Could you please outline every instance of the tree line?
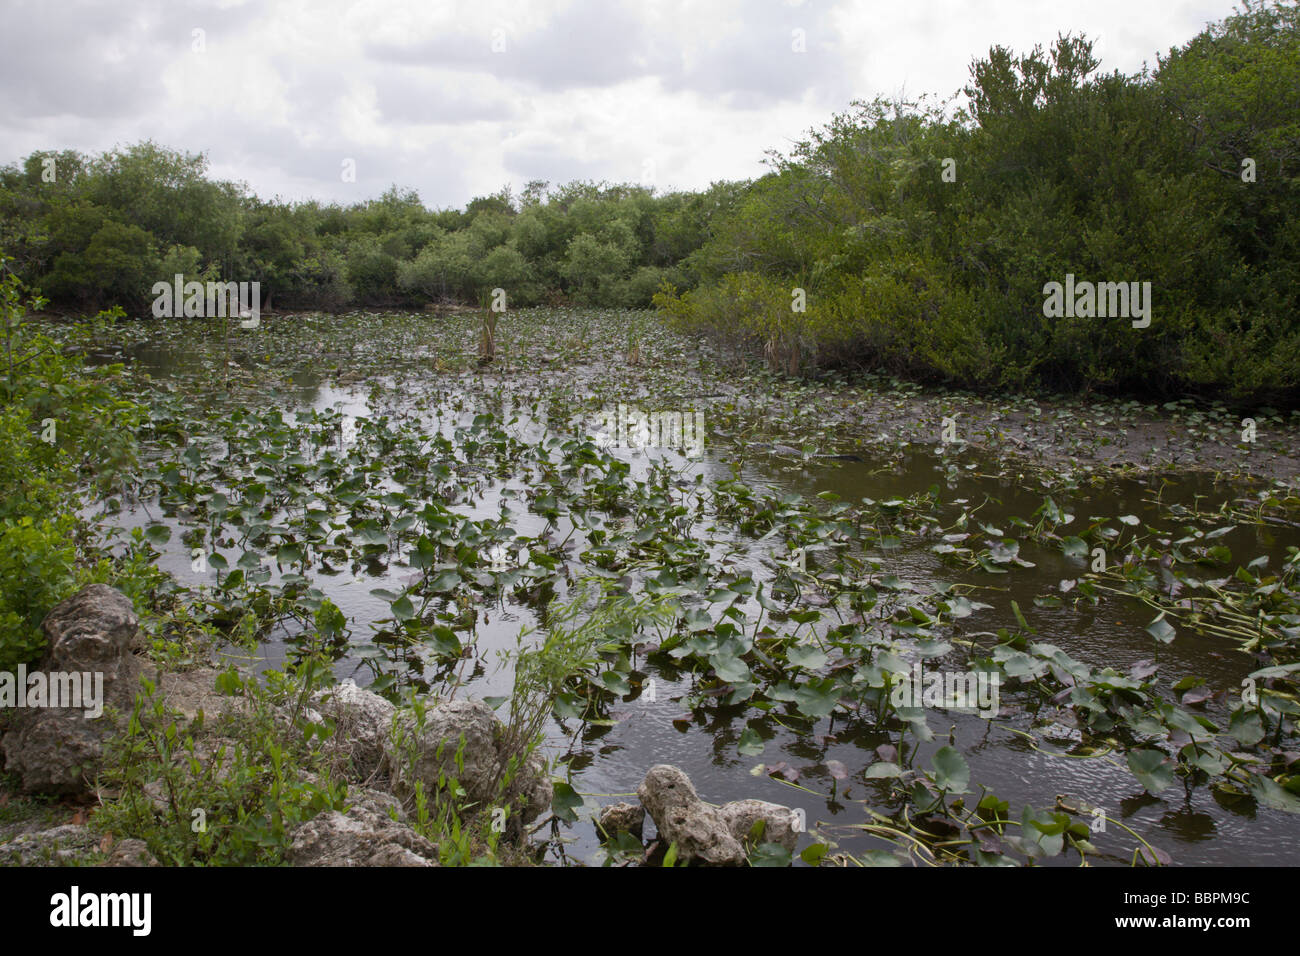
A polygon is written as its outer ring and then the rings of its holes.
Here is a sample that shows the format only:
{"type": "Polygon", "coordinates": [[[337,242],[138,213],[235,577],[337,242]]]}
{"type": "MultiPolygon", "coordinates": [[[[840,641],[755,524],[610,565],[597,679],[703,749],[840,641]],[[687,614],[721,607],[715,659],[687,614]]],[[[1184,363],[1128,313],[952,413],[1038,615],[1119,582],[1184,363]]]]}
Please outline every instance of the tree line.
{"type": "Polygon", "coordinates": [[[516,198],[508,190],[472,200],[464,209],[426,209],[415,191],[393,186],[376,199],[349,205],[263,201],[241,184],[211,180],[205,155],[179,152],[149,141],[90,157],[74,151],[39,151],[0,171],[0,248],[19,276],[57,306],[86,310],[118,305],[133,313],[148,308],[153,283],[180,273],[197,281],[259,281],[266,308],[342,310],[351,307],[412,307],[434,302],[475,303],[491,288],[507,288],[512,305],[564,302],[611,307],[645,307],[663,283],[694,285],[690,255],[701,247],[713,219],[739,197],[743,183],[719,183],[705,191],[657,194],[645,187],[583,182],[554,187],[534,181],[516,198]]]}

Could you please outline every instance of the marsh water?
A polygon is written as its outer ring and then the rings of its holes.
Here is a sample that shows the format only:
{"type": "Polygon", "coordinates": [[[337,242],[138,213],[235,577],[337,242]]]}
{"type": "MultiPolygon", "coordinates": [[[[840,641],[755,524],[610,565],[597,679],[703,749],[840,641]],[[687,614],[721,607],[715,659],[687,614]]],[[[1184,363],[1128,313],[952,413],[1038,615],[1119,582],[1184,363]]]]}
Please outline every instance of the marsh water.
{"type": "MultiPolygon", "coordinates": [[[[551,725],[546,751],[567,760],[573,786],[585,799],[577,823],[552,823],[547,854],[554,860],[599,862],[600,844],[589,815],[601,805],[631,799],[648,767],[665,762],[680,766],[710,803],[753,797],[803,809],[810,829],[821,827],[849,854],[877,846],[876,839],[852,828],[867,819],[865,806],[889,806],[889,780],[864,780],[861,773],[895,737],[859,730],[836,714],[808,726],[776,721],[760,754],[743,755],[736,746],[745,722],[742,707],[692,711],[683,704],[698,677],[642,659],[633,662],[639,676],[653,679],[654,693],[621,694],[601,723],[551,725]]],[[[929,749],[951,741],[968,760],[972,778],[1015,806],[1052,807],[1059,797],[1100,807],[1181,864],[1279,865],[1300,862],[1300,818],[1247,801],[1222,801],[1210,787],[1171,787],[1154,796],[1145,792],[1118,753],[1074,753],[1081,731],[1005,691],[996,718],[944,711],[930,720],[936,736],[929,749]]],[[[1158,645],[1147,631],[1151,609],[1117,596],[1093,606],[1041,600],[1086,571],[1087,560],[1024,540],[1018,556],[1029,564],[999,575],[953,567],[934,551],[934,539],[904,536],[869,551],[887,573],[922,593],[940,582],[974,585],[971,597],[990,606],[958,622],[948,639],[1015,626],[1014,600],[1039,639],[1090,665],[1126,671],[1154,660],[1169,683],[1187,674],[1203,677],[1211,694],[1203,710],[1213,718],[1258,663],[1230,642],[1182,628],[1173,643],[1158,645]]],[[[658,464],[671,468],[684,497],[722,481],[806,499],[832,495],[843,501],[904,499],[937,486],[940,513],[950,520],[977,507],[979,521],[1001,529],[1034,514],[1046,497],[1036,481],[1006,477],[971,454],[956,468],[935,449],[913,445],[888,456],[857,455],[861,460],[793,460],[757,443],[742,443],[710,434],[699,457],[687,457],[672,449],[612,448],[636,481],[658,464]]],[[[1154,532],[1181,533],[1169,505],[1207,513],[1243,490],[1190,472],[1083,485],[1054,502],[1082,523],[1090,516],[1133,516],[1154,532]]],[[[421,384],[409,376],[377,399],[371,378],[348,375],[348,364],[306,355],[281,361],[275,382],[261,391],[263,407],[337,413],[362,420],[401,405],[421,384]]],[[[183,338],[140,336],[118,348],[103,348],[96,361],[121,361],[208,404],[226,393],[219,380],[233,369],[255,377],[265,369],[252,352],[236,350],[214,365],[212,348],[197,348],[183,338]]],[[[413,569],[398,558],[317,565],[311,579],[346,614],[353,641],[361,647],[390,615],[390,601],[375,589],[401,590],[413,569]]],[[[541,605],[506,594],[474,618],[476,659],[460,693],[487,698],[510,694],[511,674],[494,666],[499,652],[513,647],[521,630],[544,627],[541,605]]],[[[549,535],[578,563],[585,533],[564,517],[553,523],[527,504],[527,474],[493,477],[451,510],[476,520],[499,514],[505,501],[514,511],[513,527],[521,538],[549,535]]],[[[437,398],[410,407],[428,432],[450,436],[480,413],[496,372],[457,369],[427,373],[437,398]]],[[[108,515],[91,508],[101,521],[128,527],[167,523],[178,532],[160,547],[160,565],[191,587],[196,584],[189,547],[181,540],[185,517],[144,499],[108,515]]],[[[710,537],[712,558],[737,571],[767,578],[789,554],[775,542],[722,527],[710,537]]],[[[1261,554],[1279,562],[1287,545],[1300,544],[1295,529],[1242,523],[1219,540],[1243,561],[1261,554]]],[[[521,359],[513,383],[525,389],[549,382],[588,392],[601,370],[550,365],[529,369],[521,359]]],[[[510,415],[509,429],[523,443],[540,441],[557,426],[529,407],[510,415]]],[[[1105,863],[1129,863],[1132,841],[1113,829],[1093,836],[1105,863]]],[[[368,685],[376,675],[361,655],[348,652],[337,660],[336,674],[368,685]]],[[[262,666],[277,666],[293,648],[292,636],[280,631],[261,644],[262,666]]],[[[683,380],[678,393],[689,397],[697,387],[683,380]]],[[[240,550],[226,552],[233,567],[240,550]]]]}

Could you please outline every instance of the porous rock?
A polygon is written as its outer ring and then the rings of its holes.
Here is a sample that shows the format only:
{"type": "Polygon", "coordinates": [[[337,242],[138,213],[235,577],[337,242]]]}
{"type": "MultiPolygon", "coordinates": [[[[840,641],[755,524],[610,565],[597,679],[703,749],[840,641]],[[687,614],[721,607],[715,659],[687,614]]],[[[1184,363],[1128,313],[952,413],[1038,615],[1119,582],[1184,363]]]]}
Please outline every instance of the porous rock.
{"type": "MultiPolygon", "coordinates": [[[[41,623],[49,645],[37,669],[47,675],[58,672],[103,675],[103,706],[129,713],[133,703],[141,668],[130,648],[139,624],[130,599],[105,584],[92,584],[55,606],[41,623]]],[[[44,707],[16,709],[9,716],[8,730],[0,741],[6,769],[18,776],[22,792],[63,795],[88,794],[103,763],[104,742],[115,727],[105,712],[96,717],[86,716],[86,708],[44,707]]]]}
{"type": "Polygon", "coordinates": [[[390,795],[368,790],[361,790],[349,797],[350,806],[346,812],[332,811],[319,814],[295,828],[286,858],[292,866],[399,866],[420,867],[437,865],[437,849],[406,824],[400,808],[390,795]]]}
{"type": "Polygon", "coordinates": [[[612,837],[621,832],[629,833],[640,840],[642,836],[646,811],[643,806],[626,802],[621,802],[604,807],[600,812],[598,818],[598,824],[603,836],[612,837]]]}
{"type": "Polygon", "coordinates": [[[386,749],[389,745],[392,722],[396,709],[392,703],[375,693],[360,687],[350,678],[337,685],[317,692],[311,699],[319,715],[333,719],[335,726],[334,733],[326,745],[334,750],[336,768],[349,780],[366,781],[376,776],[383,766],[386,749]]]}
{"type": "Polygon", "coordinates": [[[717,808],[702,802],[684,771],[669,765],[657,765],[649,770],[638,790],[638,798],[654,820],[662,840],[677,846],[677,859],[682,862],[698,862],[708,865],[742,865],[747,861],[743,844],[732,835],[728,821],[717,808]]]}
{"type": "MultiPolygon", "coordinates": [[[[441,701],[427,708],[422,726],[418,727],[412,714],[404,713],[398,719],[400,747],[387,740],[383,769],[391,781],[394,793],[405,799],[410,797],[417,780],[422,782],[426,793],[433,793],[443,781],[456,779],[465,790],[468,800],[488,806],[498,799],[497,783],[508,757],[500,746],[503,726],[489,707],[481,701],[470,699],[441,701]]],[[[514,786],[524,799],[520,819],[507,820],[507,835],[517,836],[522,825],[534,821],[550,804],[554,791],[541,754],[533,753],[518,773],[514,786]]]]}
{"type": "Polygon", "coordinates": [[[663,841],[677,844],[677,860],[712,865],[745,865],[750,833],[756,821],[762,819],[765,823],[761,842],[773,842],[793,851],[800,832],[797,813],[787,807],[758,800],[740,800],[716,807],[702,801],[685,773],[672,765],[657,765],[649,770],[638,790],[639,799],[654,821],[663,841]]]}
{"type": "Polygon", "coordinates": [[[798,815],[791,809],[781,805],[754,799],[746,799],[727,803],[721,807],[720,811],[734,837],[741,842],[746,842],[756,821],[763,820],[765,825],[759,841],[779,844],[793,853],[800,830],[798,815]]]}
{"type": "Polygon", "coordinates": [[[11,866],[52,866],[71,865],[94,853],[98,845],[99,838],[88,826],[68,824],[49,829],[22,833],[10,841],[0,845],[0,865],[11,866]]]}
{"type": "Polygon", "coordinates": [[[159,866],[158,861],[149,850],[147,844],[142,840],[132,838],[123,840],[113,844],[110,851],[109,856],[103,865],[111,867],[142,867],[159,866]]]}

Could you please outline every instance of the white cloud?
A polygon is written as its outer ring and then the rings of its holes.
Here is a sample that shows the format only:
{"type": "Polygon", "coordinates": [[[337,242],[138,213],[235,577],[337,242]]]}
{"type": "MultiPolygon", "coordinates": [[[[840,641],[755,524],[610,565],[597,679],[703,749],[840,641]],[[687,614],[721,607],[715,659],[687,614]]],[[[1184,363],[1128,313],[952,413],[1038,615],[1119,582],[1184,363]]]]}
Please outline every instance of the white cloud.
{"type": "Polygon", "coordinates": [[[685,0],[548,0],[430,3],[424,0],[158,4],[144,0],[122,0],[112,5],[31,1],[10,5],[0,49],[0,133],[9,163],[43,147],[99,150],[148,138],[176,148],[208,152],[214,175],[245,181],[259,194],[349,202],[377,195],[393,182],[416,189],[430,206],[463,206],[470,198],[531,179],[640,181],[650,167],[659,187],[700,188],[715,180],[759,176],[764,150],[784,148],[857,98],[932,93],[945,100],[967,83],[969,63],[997,43],[1023,53],[1068,31],[1091,36],[1104,70],[1133,71],[1232,11],[1230,0],[1136,4],[1129,0],[1043,4],[1037,0],[920,0],[901,4],[859,0],[731,0],[705,5],[685,0]],[[357,183],[342,183],[338,171],[345,156],[357,159],[357,183]],[[204,29],[206,52],[192,52],[194,28],[204,29]],[[801,30],[806,53],[791,49],[794,30],[801,30]],[[494,29],[506,49],[493,53],[494,29]]]}

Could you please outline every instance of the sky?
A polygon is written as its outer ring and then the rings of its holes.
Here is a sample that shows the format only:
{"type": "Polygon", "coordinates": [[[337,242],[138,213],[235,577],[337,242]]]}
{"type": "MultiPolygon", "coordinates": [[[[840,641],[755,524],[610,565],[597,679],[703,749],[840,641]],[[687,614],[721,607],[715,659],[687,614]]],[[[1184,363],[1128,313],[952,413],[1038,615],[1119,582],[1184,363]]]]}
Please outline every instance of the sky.
{"type": "Polygon", "coordinates": [[[528,0],[524,2],[409,0],[242,2],[0,0],[0,164],[14,163],[38,149],[73,149],[92,154],[150,139],[173,149],[206,154],[211,178],[241,181],[260,197],[350,203],[375,198],[392,185],[415,190],[427,207],[462,208],[471,199],[539,180],[557,184],[578,180],[640,183],[661,190],[706,188],[711,182],[756,177],[768,150],[784,151],[859,98],[931,95],[937,104],[950,101],[968,81],[970,64],[997,43],[1019,53],[1050,45],[1059,33],[1086,34],[1104,71],[1133,73],[1233,12],[1233,0],[904,0],[719,0],[528,0]]]}

